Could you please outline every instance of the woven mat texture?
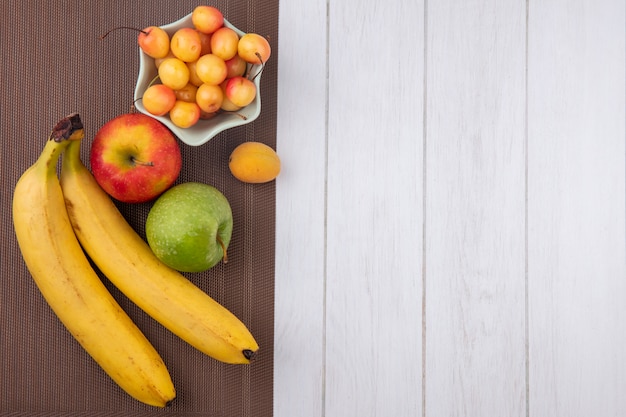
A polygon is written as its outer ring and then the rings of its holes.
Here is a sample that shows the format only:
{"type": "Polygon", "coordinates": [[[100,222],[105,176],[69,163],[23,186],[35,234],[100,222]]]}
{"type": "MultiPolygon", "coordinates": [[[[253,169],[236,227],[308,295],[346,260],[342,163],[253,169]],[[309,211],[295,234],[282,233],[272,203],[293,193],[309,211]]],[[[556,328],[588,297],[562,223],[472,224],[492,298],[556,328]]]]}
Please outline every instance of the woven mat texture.
{"type": "MultiPolygon", "coordinates": [[[[2,188],[0,310],[0,416],[145,416],[268,417],[272,415],[274,292],[275,184],[271,183],[256,185],[239,183],[228,171],[228,155],[240,143],[255,139],[276,148],[276,105],[278,21],[278,0],[235,0],[204,2],[185,0],[48,0],[4,0],[0,2],[2,67],[0,177],[2,188]],[[183,166],[178,182],[198,181],[213,185],[223,192],[231,203],[235,224],[227,265],[221,264],[206,272],[185,275],[244,321],[260,344],[258,355],[251,365],[228,365],[217,362],[186,344],[136,307],[103,278],[108,288],[163,356],[177,389],[177,398],[169,408],[159,409],[141,404],[120,390],[67,332],[40,295],[21,257],[12,226],[11,205],[14,186],[22,172],[35,161],[55,123],[69,113],[79,112],[87,132],[82,149],[82,160],[87,162],[92,137],[105,122],[131,109],[139,64],[136,32],[119,30],[100,41],[100,35],[117,26],[145,27],[170,23],[188,14],[199,4],[208,4],[218,7],[229,21],[245,32],[256,32],[268,37],[273,47],[273,54],[264,71],[261,84],[262,110],[258,119],[247,125],[224,132],[202,146],[193,147],[182,144],[183,166]]],[[[136,231],[145,237],[144,221],[152,204],[116,204],[136,231]]]]}

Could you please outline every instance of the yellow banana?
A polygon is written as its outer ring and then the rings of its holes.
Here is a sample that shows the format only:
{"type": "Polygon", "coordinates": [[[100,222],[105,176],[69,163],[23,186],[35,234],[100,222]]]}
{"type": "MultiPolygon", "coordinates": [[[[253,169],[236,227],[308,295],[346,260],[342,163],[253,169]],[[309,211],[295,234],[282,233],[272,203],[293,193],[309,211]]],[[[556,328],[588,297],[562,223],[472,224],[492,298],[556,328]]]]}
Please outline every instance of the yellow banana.
{"type": "Polygon", "coordinates": [[[132,301],[153,318],[182,339],[202,352],[222,362],[236,364],[248,363],[258,349],[257,343],[248,329],[237,317],[181,274],[162,263],[154,254],[146,242],[138,235],[121,214],[110,197],[102,189],[80,159],[80,142],[74,142],[69,145],[63,157],[61,172],[61,183],[69,215],[78,239],[89,256],[113,284],[132,301]]]}
{"type": "Polygon", "coordinates": [[[166,366],[158,353],[108,291],[90,264],[76,237],[69,219],[56,170],[59,156],[70,143],[79,143],[85,134],[79,115],[73,114],[63,119],[57,124],[37,161],[23,173],[16,186],[13,197],[13,222],[19,246],[26,264],[34,280],[48,304],[73,336],[112,379],[133,398],[150,405],[162,407],[175,398],[175,390],[166,366]]]}

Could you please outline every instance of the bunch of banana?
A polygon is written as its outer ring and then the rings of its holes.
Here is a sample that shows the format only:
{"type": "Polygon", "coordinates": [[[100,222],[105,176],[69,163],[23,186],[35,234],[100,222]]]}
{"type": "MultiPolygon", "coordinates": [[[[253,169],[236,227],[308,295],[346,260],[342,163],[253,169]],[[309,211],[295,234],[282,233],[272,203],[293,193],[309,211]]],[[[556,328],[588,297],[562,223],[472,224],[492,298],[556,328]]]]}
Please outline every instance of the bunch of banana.
{"type": "Polygon", "coordinates": [[[13,199],[13,222],[19,246],[26,264],[43,296],[52,309],[73,336],[113,380],[132,397],[147,404],[162,407],[175,398],[175,390],[167,369],[160,355],[114,299],[91,266],[76,237],[68,216],[56,169],[60,154],[71,144],[78,144],[85,134],[78,114],[74,114],[62,119],[54,129],[37,161],[23,173],[15,187],[13,199]]]}
{"type": "Polygon", "coordinates": [[[147,243],[139,236],[120,213],[112,200],[99,185],[80,159],[80,141],[71,141],[63,155],[60,180],[70,219],[81,245],[100,270],[117,288],[146,313],[182,339],[202,352],[222,362],[236,364],[248,363],[258,349],[257,343],[245,325],[233,314],[196,286],[180,273],[163,264],[154,254],[147,243]]]}

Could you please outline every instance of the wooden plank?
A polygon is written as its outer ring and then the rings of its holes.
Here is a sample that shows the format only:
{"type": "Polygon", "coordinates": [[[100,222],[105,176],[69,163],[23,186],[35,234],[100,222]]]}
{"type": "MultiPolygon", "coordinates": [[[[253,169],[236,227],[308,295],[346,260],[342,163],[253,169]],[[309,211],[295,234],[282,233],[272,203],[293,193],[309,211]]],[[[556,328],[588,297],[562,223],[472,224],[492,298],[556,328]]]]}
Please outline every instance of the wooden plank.
{"type": "Polygon", "coordinates": [[[324,335],[325,219],[326,111],[327,102],[326,89],[326,4],[323,0],[302,2],[281,2],[279,20],[280,33],[278,62],[279,68],[277,149],[282,162],[282,171],[276,182],[276,261],[275,332],[275,383],[274,410],[277,417],[287,416],[318,417],[322,415],[323,401],[324,335]]]}
{"type": "Polygon", "coordinates": [[[329,1],[329,68],[327,265],[325,404],[324,417],[415,416],[421,413],[422,354],[421,349],[421,300],[423,129],[423,1],[399,0],[389,4],[368,0],[329,1]]]}
{"type": "Polygon", "coordinates": [[[518,1],[485,0],[466,2],[448,1],[428,2],[427,15],[427,61],[425,255],[426,330],[425,335],[425,416],[526,416],[525,336],[525,3],[518,1]]]}
{"type": "Polygon", "coordinates": [[[626,366],[624,346],[626,342],[626,295],[625,121],[625,2],[609,0],[557,0],[548,2],[530,2],[528,77],[529,99],[528,133],[529,307],[529,415],[560,417],[626,415],[626,366]]]}

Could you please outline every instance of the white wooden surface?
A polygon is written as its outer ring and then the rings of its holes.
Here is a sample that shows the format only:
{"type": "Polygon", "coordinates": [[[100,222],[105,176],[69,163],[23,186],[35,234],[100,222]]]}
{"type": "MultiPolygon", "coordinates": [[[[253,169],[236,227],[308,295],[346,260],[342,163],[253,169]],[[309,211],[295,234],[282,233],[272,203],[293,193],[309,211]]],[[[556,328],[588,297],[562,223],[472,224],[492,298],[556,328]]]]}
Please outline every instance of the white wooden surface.
{"type": "Polygon", "coordinates": [[[280,2],[278,145],[284,168],[277,182],[275,417],[527,416],[531,417],[626,416],[626,0],[393,0],[312,0],[280,2]]]}

